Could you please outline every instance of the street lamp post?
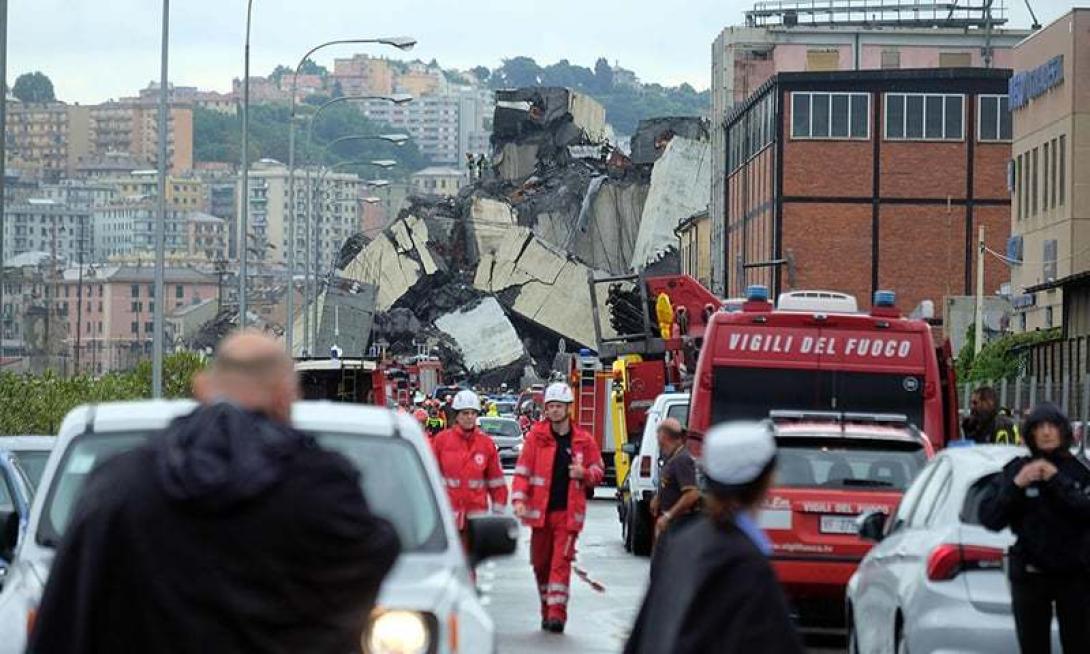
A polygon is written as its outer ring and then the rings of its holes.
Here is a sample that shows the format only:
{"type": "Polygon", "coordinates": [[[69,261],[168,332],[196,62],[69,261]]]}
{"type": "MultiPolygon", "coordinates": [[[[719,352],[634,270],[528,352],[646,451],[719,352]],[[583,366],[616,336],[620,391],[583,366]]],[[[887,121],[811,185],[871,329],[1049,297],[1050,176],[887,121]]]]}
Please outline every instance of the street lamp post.
{"type": "Polygon", "coordinates": [[[288,327],[285,331],[285,344],[289,356],[293,356],[294,305],[294,294],[295,244],[297,236],[295,221],[296,212],[294,175],[295,165],[295,137],[297,78],[304,63],[317,51],[334,45],[357,44],[379,44],[388,45],[404,51],[412,50],[416,43],[415,39],[408,37],[385,37],[374,39],[343,39],[324,42],[308,50],[299,61],[292,74],[292,81],[290,97],[289,128],[288,191],[290,209],[288,219],[288,243],[287,260],[289,276],[292,281],[289,287],[287,317],[288,327]]]}
{"type": "Polygon", "coordinates": [[[239,327],[245,329],[247,318],[247,304],[248,242],[247,238],[248,230],[249,200],[248,194],[249,186],[248,174],[249,168],[248,135],[250,44],[252,0],[248,0],[247,5],[244,52],[244,61],[241,150],[241,174],[240,191],[241,203],[239,219],[238,245],[239,267],[239,327]]]}
{"type": "Polygon", "coordinates": [[[8,28],[7,15],[7,0],[0,0],[0,361],[3,357],[6,317],[3,313],[4,283],[3,240],[5,218],[6,149],[6,119],[7,73],[6,63],[7,55],[7,32],[8,28]]]}
{"type": "Polygon", "coordinates": [[[156,254],[155,267],[155,306],[153,316],[153,361],[152,394],[157,399],[162,397],[163,338],[165,246],[167,147],[168,113],[167,109],[168,91],[169,4],[169,0],[163,0],[162,19],[161,54],[160,87],[158,113],[158,218],[155,235],[156,254]]]}

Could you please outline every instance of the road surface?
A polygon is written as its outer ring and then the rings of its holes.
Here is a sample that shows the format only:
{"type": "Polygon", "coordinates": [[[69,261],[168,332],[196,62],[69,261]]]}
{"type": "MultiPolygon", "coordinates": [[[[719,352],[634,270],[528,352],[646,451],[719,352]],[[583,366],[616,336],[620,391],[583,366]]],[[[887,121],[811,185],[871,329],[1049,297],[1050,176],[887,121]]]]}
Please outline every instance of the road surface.
{"type": "MultiPolygon", "coordinates": [[[[514,556],[484,563],[478,570],[478,587],[498,629],[499,651],[503,654],[617,654],[621,652],[642,598],[647,580],[648,559],[627,554],[622,546],[615,504],[608,489],[599,489],[595,500],[589,504],[586,526],[578,542],[577,563],[606,588],[604,593],[599,593],[572,574],[568,624],[563,636],[541,632],[539,607],[534,578],[529,563],[529,529],[522,528],[518,552],[514,556]]],[[[809,649],[812,654],[841,654],[844,650],[834,640],[809,649]]]]}

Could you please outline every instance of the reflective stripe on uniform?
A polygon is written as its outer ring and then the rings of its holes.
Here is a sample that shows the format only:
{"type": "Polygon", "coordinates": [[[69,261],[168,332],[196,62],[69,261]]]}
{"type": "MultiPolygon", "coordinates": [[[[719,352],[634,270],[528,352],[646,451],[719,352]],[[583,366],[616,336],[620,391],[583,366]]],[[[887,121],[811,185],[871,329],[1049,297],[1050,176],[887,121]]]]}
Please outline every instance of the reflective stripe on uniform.
{"type": "Polygon", "coordinates": [[[541,513],[539,510],[532,509],[525,511],[524,518],[532,519],[541,518],[541,513]]]}
{"type": "Polygon", "coordinates": [[[514,469],[514,475],[528,476],[530,474],[529,469],[525,466],[516,466],[514,469]]]}
{"type": "Polygon", "coordinates": [[[453,488],[459,488],[461,484],[461,480],[456,478],[448,478],[450,477],[444,479],[447,486],[453,488]]]}
{"type": "Polygon", "coordinates": [[[560,592],[566,595],[569,588],[567,584],[550,583],[545,586],[547,592],[560,592]]]}
{"type": "Polygon", "coordinates": [[[479,489],[484,488],[485,484],[484,480],[467,480],[467,486],[472,489],[479,489]]]}
{"type": "Polygon", "coordinates": [[[512,501],[521,500],[526,500],[526,493],[519,491],[514,491],[511,496],[512,501]]]}
{"type": "Polygon", "coordinates": [[[546,482],[545,478],[538,476],[534,476],[530,478],[530,485],[543,486],[547,483],[546,482]]]}
{"type": "Polygon", "coordinates": [[[567,605],[567,595],[564,596],[547,596],[545,599],[545,604],[550,606],[561,605],[567,605]]]}
{"type": "Polygon", "coordinates": [[[496,477],[498,478],[489,479],[487,482],[487,486],[490,488],[495,488],[504,487],[507,483],[503,477],[496,477]]]}

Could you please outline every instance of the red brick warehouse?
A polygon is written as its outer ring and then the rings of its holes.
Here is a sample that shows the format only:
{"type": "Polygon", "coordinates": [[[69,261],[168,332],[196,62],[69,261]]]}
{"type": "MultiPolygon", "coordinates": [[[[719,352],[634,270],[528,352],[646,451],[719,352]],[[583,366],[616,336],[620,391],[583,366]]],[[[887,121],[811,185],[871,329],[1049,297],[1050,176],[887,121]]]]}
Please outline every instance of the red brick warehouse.
{"type": "MultiPolygon", "coordinates": [[[[911,311],[921,300],[933,300],[937,315],[942,309],[944,296],[974,293],[977,229],[983,225],[988,247],[1003,252],[1010,233],[1010,201],[1007,180],[1011,133],[1007,96],[1008,69],[949,68],[939,69],[778,73],[726,117],[728,174],[725,187],[726,225],[713,225],[713,243],[723,244],[726,270],[721,271],[730,296],[742,295],[747,284],[767,284],[775,293],[799,289],[830,289],[855,294],[864,307],[877,289],[896,289],[901,307],[911,311]]],[[[985,293],[993,293],[1010,278],[1004,263],[991,257],[985,263],[985,293]]]]}

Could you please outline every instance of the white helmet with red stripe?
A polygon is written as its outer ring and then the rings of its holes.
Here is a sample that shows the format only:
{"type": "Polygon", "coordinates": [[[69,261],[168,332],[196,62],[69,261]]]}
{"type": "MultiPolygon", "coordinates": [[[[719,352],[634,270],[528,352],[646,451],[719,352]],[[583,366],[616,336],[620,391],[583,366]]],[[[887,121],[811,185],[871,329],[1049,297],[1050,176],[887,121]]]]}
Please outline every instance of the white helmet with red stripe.
{"type": "Polygon", "coordinates": [[[549,385],[546,389],[544,395],[543,403],[547,404],[551,402],[559,402],[569,404],[573,403],[574,400],[571,388],[568,384],[561,382],[557,382],[549,385]]]}

